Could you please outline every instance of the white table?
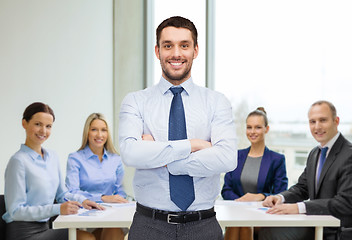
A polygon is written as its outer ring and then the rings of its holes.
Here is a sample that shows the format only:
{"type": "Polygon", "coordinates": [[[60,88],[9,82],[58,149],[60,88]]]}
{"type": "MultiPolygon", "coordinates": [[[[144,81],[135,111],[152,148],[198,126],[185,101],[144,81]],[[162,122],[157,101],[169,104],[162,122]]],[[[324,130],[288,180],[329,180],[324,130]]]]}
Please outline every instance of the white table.
{"type": "MultiPolygon", "coordinates": [[[[340,225],[340,221],[332,216],[318,215],[306,215],[302,214],[296,215],[276,215],[266,214],[264,210],[258,210],[260,206],[254,203],[241,204],[237,204],[232,201],[217,201],[215,207],[217,219],[222,227],[243,227],[247,226],[274,227],[315,227],[315,240],[323,240],[323,227],[337,227],[340,225]]],[[[106,212],[96,216],[59,216],[53,223],[53,228],[56,229],[69,228],[69,240],[76,240],[76,228],[98,228],[121,227],[130,227],[135,210],[135,206],[131,204],[123,207],[111,208],[107,208],[106,212]]]]}

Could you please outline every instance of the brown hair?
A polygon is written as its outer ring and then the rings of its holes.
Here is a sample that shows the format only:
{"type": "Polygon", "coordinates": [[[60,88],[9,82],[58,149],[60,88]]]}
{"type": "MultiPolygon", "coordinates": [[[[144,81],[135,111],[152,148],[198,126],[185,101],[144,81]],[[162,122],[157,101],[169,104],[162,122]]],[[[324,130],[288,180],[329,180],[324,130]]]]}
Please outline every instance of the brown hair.
{"type": "Polygon", "coordinates": [[[197,44],[197,39],[198,35],[197,30],[193,22],[188,19],[178,16],[174,16],[167,19],[166,19],[160,24],[156,30],[156,42],[158,47],[160,47],[159,40],[160,42],[161,33],[164,28],[168,27],[185,28],[191,31],[192,35],[192,38],[194,42],[194,47],[196,47],[198,43],[197,44]]]}
{"type": "Polygon", "coordinates": [[[80,150],[84,149],[88,143],[88,136],[89,130],[91,123],[95,120],[100,120],[104,121],[107,127],[108,137],[106,143],[104,144],[104,148],[111,153],[113,153],[117,154],[117,152],[113,144],[111,136],[109,127],[106,119],[104,115],[100,113],[93,113],[89,115],[85,123],[84,130],[83,129],[82,143],[81,147],[78,149],[80,150]]]}
{"type": "Polygon", "coordinates": [[[25,110],[23,114],[23,118],[22,119],[26,120],[28,122],[30,121],[34,114],[39,113],[37,112],[42,112],[47,113],[53,116],[53,121],[55,121],[55,116],[53,111],[48,105],[41,102],[35,102],[31,104],[25,109],[25,110]]]}
{"type": "Polygon", "coordinates": [[[257,109],[249,113],[246,119],[246,122],[248,118],[252,116],[262,116],[264,120],[265,127],[269,126],[268,125],[268,120],[265,109],[263,108],[265,107],[258,107],[257,109]]]}
{"type": "Polygon", "coordinates": [[[331,102],[324,100],[321,100],[314,102],[311,106],[309,110],[309,112],[311,108],[316,105],[320,105],[324,104],[328,105],[329,109],[330,108],[332,115],[332,116],[334,120],[337,116],[337,112],[335,107],[331,102]]]}

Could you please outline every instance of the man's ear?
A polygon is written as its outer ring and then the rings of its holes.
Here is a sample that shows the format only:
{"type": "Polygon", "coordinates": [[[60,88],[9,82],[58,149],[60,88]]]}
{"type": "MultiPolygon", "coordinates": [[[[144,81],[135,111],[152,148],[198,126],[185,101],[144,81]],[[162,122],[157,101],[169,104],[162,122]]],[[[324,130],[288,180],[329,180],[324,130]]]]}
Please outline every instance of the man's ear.
{"type": "Polygon", "coordinates": [[[198,55],[199,49],[198,44],[197,44],[194,49],[194,55],[193,59],[196,59],[198,55]]]}
{"type": "Polygon", "coordinates": [[[158,46],[159,45],[155,45],[155,53],[156,57],[160,60],[160,51],[159,53],[160,50],[158,46]]]}
{"type": "Polygon", "coordinates": [[[339,125],[340,119],[338,116],[336,116],[335,121],[336,124],[339,125]]]}

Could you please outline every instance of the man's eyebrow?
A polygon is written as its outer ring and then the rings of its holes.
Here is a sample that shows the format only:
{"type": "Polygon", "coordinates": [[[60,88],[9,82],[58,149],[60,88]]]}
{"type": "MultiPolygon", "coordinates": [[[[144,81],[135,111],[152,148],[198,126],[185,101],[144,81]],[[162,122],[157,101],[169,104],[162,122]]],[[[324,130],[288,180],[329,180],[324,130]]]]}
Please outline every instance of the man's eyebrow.
{"type": "MultiPolygon", "coordinates": [[[[186,43],[190,44],[192,42],[189,40],[181,40],[180,43],[182,44],[186,43]]],[[[161,44],[165,44],[172,43],[172,41],[170,40],[165,40],[161,42],[161,44]]]]}
{"type": "Polygon", "coordinates": [[[171,41],[169,40],[165,40],[160,43],[163,44],[171,43],[171,41]]]}

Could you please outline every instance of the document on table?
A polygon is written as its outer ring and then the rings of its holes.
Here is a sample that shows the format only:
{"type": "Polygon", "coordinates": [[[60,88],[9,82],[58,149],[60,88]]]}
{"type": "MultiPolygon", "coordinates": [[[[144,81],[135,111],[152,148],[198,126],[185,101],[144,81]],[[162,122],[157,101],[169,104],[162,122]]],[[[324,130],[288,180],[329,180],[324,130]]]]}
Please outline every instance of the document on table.
{"type": "Polygon", "coordinates": [[[109,214],[110,211],[106,210],[102,210],[92,209],[91,210],[85,209],[79,209],[77,214],[65,215],[60,215],[60,216],[65,218],[68,217],[88,217],[92,216],[97,217],[102,217],[108,214],[109,214]]]}
{"type": "Polygon", "coordinates": [[[261,207],[257,208],[254,208],[252,209],[258,212],[261,212],[266,214],[266,212],[271,208],[265,207],[261,207]]]}
{"type": "Polygon", "coordinates": [[[103,217],[109,214],[110,214],[111,210],[112,210],[111,208],[103,210],[93,209],[90,210],[86,209],[82,208],[84,209],[79,209],[77,214],[65,215],[60,215],[65,218],[68,217],[92,217],[90,216],[99,217],[103,217]]]}
{"type": "Polygon", "coordinates": [[[99,204],[105,207],[105,210],[91,209],[92,210],[84,209],[79,209],[77,214],[67,215],[61,215],[64,217],[76,216],[79,217],[88,217],[92,216],[97,217],[103,217],[109,214],[112,210],[113,212],[113,208],[126,208],[135,207],[136,203],[137,202],[130,202],[128,203],[101,203],[99,204]]]}
{"type": "Polygon", "coordinates": [[[92,210],[83,209],[79,210],[78,214],[75,215],[78,216],[93,216],[97,217],[98,215],[98,217],[102,215],[106,215],[104,214],[108,212],[109,211],[104,210],[90,209],[92,210]]]}
{"type": "Polygon", "coordinates": [[[253,206],[262,207],[262,202],[242,202],[231,200],[216,200],[215,205],[236,205],[249,206],[253,206]]]}
{"type": "Polygon", "coordinates": [[[105,207],[106,208],[112,207],[115,208],[132,207],[135,207],[136,206],[136,202],[129,202],[127,203],[98,203],[101,205],[105,207]]]}

